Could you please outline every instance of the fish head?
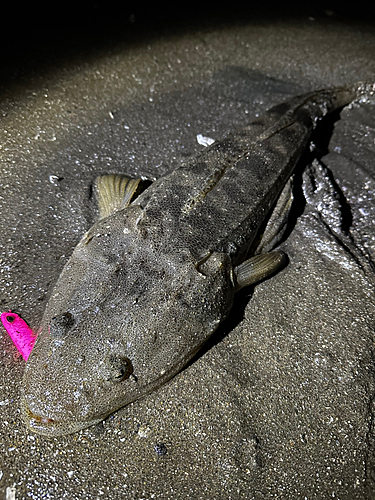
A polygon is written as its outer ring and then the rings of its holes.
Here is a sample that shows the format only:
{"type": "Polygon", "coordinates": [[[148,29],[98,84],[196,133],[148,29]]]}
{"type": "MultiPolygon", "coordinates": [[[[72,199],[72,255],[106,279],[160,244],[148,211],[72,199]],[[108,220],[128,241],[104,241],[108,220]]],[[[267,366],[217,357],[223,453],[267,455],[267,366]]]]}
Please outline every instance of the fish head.
{"type": "Polygon", "coordinates": [[[214,331],[230,309],[235,288],[229,277],[231,265],[227,256],[219,254],[211,256],[198,271],[194,264],[185,260],[175,264],[174,272],[167,270],[171,268],[171,258],[157,278],[146,273],[152,284],[138,279],[130,285],[130,279],[119,278],[111,291],[87,307],[75,307],[70,298],[48,306],[37,341],[26,365],[23,386],[24,415],[28,426],[32,431],[52,437],[72,433],[98,423],[120,408],[159,387],[182,369],[214,331]]]}
{"type": "Polygon", "coordinates": [[[50,436],[69,434],[98,423],[119,407],[118,400],[124,400],[124,394],[129,401],[135,397],[133,393],[136,386],[132,363],[128,356],[126,344],[114,334],[109,334],[108,330],[102,330],[101,318],[94,318],[92,313],[75,317],[71,312],[67,311],[52,318],[39,334],[38,341],[26,365],[23,383],[23,408],[28,427],[35,432],[50,436]]]}

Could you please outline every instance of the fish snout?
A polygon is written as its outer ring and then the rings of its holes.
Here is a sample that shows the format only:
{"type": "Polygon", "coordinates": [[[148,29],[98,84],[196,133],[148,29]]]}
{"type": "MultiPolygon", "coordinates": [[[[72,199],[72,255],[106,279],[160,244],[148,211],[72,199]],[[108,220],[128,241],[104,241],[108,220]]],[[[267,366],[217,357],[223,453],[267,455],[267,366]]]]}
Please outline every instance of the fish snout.
{"type": "Polygon", "coordinates": [[[56,437],[73,433],[99,423],[102,419],[83,420],[81,421],[71,420],[67,417],[61,420],[55,419],[41,415],[36,414],[32,412],[24,401],[24,419],[29,429],[33,432],[44,435],[48,437],[56,437]]]}
{"type": "Polygon", "coordinates": [[[34,391],[26,392],[24,389],[23,398],[23,417],[28,427],[31,431],[51,437],[68,434],[75,432],[100,422],[102,418],[97,419],[93,414],[93,405],[87,400],[82,392],[76,392],[72,398],[66,398],[62,401],[58,394],[50,394],[45,391],[44,394],[35,394],[34,391]]]}

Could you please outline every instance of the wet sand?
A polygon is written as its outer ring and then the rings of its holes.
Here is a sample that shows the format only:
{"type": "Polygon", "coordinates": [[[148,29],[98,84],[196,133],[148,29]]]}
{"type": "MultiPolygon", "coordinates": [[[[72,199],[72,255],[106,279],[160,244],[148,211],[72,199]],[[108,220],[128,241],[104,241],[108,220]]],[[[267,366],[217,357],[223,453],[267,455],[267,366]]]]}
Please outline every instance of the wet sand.
{"type": "MultiPolygon", "coordinates": [[[[67,437],[47,439],[27,431],[20,415],[20,389],[24,364],[3,328],[0,332],[0,499],[15,488],[15,498],[123,499],[230,499],[309,498],[370,499],[374,488],[373,411],[374,380],[373,375],[374,279],[370,263],[375,259],[374,200],[374,104],[365,103],[343,110],[327,140],[322,158],[323,167],[298,178],[295,186],[302,206],[282,247],[290,258],[286,269],[253,289],[240,293],[230,317],[191,364],[160,390],[120,410],[102,424],[67,437]]],[[[373,28],[363,21],[321,10],[313,16],[305,13],[280,19],[272,15],[233,17],[179,25],[178,29],[160,27],[168,24],[127,17],[122,32],[117,25],[113,38],[98,37],[61,48],[52,55],[47,47],[27,63],[7,60],[9,71],[2,70],[1,102],[0,287],[1,309],[18,312],[33,328],[37,328],[50,292],[72,250],[97,215],[90,189],[95,176],[108,171],[155,179],[176,168],[182,159],[201,150],[197,134],[217,139],[248,122],[274,104],[296,94],[322,87],[375,79],[375,37],[373,28]]]]}

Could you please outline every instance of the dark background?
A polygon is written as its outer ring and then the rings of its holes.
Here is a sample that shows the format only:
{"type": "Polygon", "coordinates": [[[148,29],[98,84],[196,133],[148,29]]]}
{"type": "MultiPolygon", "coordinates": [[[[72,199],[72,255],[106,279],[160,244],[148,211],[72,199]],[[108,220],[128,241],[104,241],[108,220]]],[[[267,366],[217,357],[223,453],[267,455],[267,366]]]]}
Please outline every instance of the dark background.
{"type": "Polygon", "coordinates": [[[164,37],[172,34],[188,32],[203,28],[209,30],[229,24],[245,24],[251,22],[272,22],[280,20],[314,17],[323,22],[326,17],[342,22],[368,25],[375,25],[375,2],[358,2],[352,3],[335,1],[327,2],[282,2],[278,1],[258,2],[249,2],[231,1],[220,4],[216,2],[180,2],[176,3],[164,2],[99,2],[60,2],[47,4],[16,2],[11,4],[2,15],[2,24],[0,32],[1,55],[0,76],[0,86],[9,86],[15,79],[20,83],[31,74],[49,72],[68,61],[73,62],[79,57],[114,47],[120,42],[137,43],[147,38],[164,37]]]}

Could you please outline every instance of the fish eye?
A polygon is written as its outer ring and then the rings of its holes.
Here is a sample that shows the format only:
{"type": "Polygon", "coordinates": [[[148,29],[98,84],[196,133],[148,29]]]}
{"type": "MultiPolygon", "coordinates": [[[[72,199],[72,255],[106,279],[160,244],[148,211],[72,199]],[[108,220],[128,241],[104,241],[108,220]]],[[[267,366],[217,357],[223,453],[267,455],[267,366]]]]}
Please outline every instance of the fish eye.
{"type": "Polygon", "coordinates": [[[9,323],[13,323],[15,321],[15,317],[10,315],[6,317],[6,319],[9,323]]]}
{"type": "Polygon", "coordinates": [[[52,318],[50,325],[50,335],[54,338],[60,338],[71,329],[75,322],[73,316],[70,312],[66,312],[52,318]]]}
{"type": "Polygon", "coordinates": [[[133,373],[133,367],[130,360],[124,356],[118,356],[112,354],[105,359],[106,377],[106,381],[116,383],[126,379],[133,373]]]}

